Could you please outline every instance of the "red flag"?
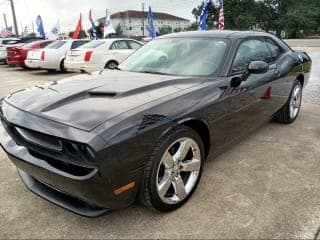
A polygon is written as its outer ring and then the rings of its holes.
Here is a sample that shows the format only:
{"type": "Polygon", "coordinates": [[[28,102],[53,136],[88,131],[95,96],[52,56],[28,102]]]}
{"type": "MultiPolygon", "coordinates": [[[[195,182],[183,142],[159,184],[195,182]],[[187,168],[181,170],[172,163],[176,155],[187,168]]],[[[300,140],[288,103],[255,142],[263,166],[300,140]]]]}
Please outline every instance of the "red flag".
{"type": "Polygon", "coordinates": [[[73,39],[78,39],[81,31],[82,29],[82,18],[80,13],[80,18],[78,22],[75,30],[73,34],[73,38],[72,36],[73,39]]]}

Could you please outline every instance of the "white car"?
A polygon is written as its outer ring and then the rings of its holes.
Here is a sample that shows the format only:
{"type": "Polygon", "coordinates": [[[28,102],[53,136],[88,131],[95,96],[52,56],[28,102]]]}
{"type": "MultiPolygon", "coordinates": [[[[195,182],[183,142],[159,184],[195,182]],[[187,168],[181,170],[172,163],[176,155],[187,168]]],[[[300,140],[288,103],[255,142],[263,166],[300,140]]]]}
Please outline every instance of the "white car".
{"type": "Polygon", "coordinates": [[[17,44],[20,40],[21,39],[15,38],[0,38],[0,62],[2,62],[6,63],[7,53],[7,47],[13,45],[17,44]]]}
{"type": "Polygon", "coordinates": [[[76,40],[59,40],[52,43],[42,49],[33,50],[28,52],[27,58],[25,61],[25,65],[29,68],[37,69],[39,68],[47,70],[48,72],[59,71],[63,72],[66,70],[65,65],[65,56],[68,50],[76,48],[84,44],[89,42],[91,40],[84,40],[78,39],[76,40]]]}
{"type": "Polygon", "coordinates": [[[142,43],[132,39],[104,39],[102,40],[95,40],[91,42],[87,43],[76,49],[71,50],[67,52],[65,63],[65,67],[69,70],[79,70],[85,72],[90,72],[102,70],[105,68],[109,68],[112,69],[116,67],[125,59],[132,53],[143,45],[142,43]]]}

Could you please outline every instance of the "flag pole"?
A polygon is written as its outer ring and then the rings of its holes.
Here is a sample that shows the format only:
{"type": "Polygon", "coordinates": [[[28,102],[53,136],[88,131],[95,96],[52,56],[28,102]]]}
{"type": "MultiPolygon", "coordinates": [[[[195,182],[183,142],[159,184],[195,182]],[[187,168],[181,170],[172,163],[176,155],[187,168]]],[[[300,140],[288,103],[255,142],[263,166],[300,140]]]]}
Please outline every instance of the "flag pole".
{"type": "Polygon", "coordinates": [[[6,14],[4,12],[3,15],[5,26],[6,30],[8,27],[6,14]]]}
{"type": "Polygon", "coordinates": [[[18,27],[16,15],[15,8],[13,0],[9,0],[11,4],[11,7],[13,20],[15,31],[17,36],[19,36],[18,27]]]}

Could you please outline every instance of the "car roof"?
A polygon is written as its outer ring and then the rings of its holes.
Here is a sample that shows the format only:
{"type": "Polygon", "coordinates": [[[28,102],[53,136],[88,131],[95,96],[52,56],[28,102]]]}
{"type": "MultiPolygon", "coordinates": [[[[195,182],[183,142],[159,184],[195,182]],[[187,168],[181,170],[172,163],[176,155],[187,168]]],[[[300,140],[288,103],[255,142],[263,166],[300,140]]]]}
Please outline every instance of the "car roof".
{"type": "Polygon", "coordinates": [[[112,41],[117,41],[126,40],[130,40],[137,41],[137,40],[130,38],[109,38],[105,39],[97,39],[100,41],[107,41],[105,42],[112,41]]]}
{"type": "Polygon", "coordinates": [[[196,37],[207,37],[218,38],[235,39],[248,37],[253,36],[274,36],[270,34],[265,32],[251,31],[241,31],[221,30],[210,30],[208,31],[196,31],[186,32],[174,33],[166,35],[159,37],[159,39],[164,38],[175,38],[196,37]]]}

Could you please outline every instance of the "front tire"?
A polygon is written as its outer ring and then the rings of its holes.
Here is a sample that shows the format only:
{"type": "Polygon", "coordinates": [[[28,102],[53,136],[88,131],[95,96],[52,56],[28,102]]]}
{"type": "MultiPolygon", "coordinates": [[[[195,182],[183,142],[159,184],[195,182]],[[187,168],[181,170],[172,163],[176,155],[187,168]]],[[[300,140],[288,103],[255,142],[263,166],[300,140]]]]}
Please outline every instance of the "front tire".
{"type": "Polygon", "coordinates": [[[303,88],[301,83],[297,80],[295,80],[294,85],[287,103],[286,104],[283,108],[279,110],[274,118],[275,121],[281,123],[290,124],[294,122],[297,118],[300,112],[302,100],[302,90],[303,88]]]}
{"type": "Polygon", "coordinates": [[[169,212],[177,209],[187,202],[197,187],[200,180],[203,168],[204,156],[204,148],[203,143],[200,137],[192,128],[181,126],[163,136],[153,150],[149,160],[146,165],[144,181],[142,192],[142,202],[148,207],[163,212],[169,212]]]}

